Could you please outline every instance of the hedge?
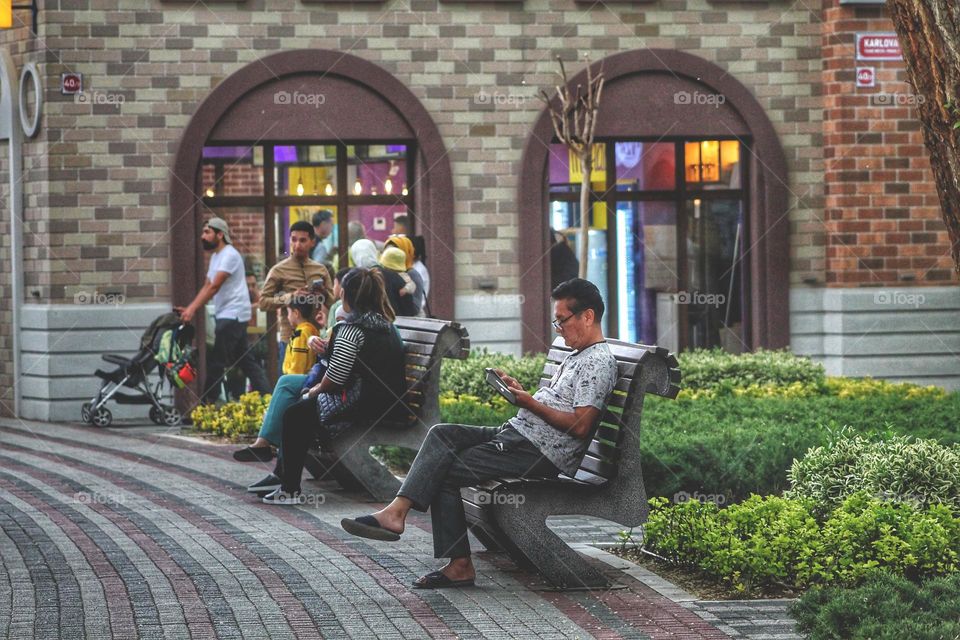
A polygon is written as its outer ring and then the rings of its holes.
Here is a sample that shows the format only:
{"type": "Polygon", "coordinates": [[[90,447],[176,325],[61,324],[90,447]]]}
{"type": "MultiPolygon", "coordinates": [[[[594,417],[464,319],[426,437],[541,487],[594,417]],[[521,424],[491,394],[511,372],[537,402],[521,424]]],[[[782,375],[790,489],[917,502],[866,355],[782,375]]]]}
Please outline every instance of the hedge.
{"type": "Polygon", "coordinates": [[[918,584],[898,576],[883,573],[874,576],[857,588],[830,587],[809,589],[791,608],[790,612],[797,621],[799,631],[811,640],[946,640],[960,638],[960,574],[926,580],[918,584]]]}
{"type": "Polygon", "coordinates": [[[810,498],[823,510],[832,508],[854,493],[863,492],[889,500],[912,503],[916,505],[935,504],[947,504],[960,514],[960,445],[944,446],[936,441],[897,436],[886,440],[873,442],[861,436],[839,438],[827,445],[810,450],[802,458],[795,460],[787,475],[790,488],[786,493],[787,497],[810,498]]]}
{"type": "Polygon", "coordinates": [[[815,584],[857,585],[882,568],[914,579],[954,573],[960,568],[960,519],[950,507],[940,504],[923,507],[883,500],[861,493],[850,496],[823,519],[818,519],[812,500],[753,495],[743,502],[720,508],[716,502],[691,500],[672,505],[664,498],[651,498],[651,513],[644,529],[643,547],[681,566],[693,567],[745,593],[766,585],[803,589],[815,584]]]}

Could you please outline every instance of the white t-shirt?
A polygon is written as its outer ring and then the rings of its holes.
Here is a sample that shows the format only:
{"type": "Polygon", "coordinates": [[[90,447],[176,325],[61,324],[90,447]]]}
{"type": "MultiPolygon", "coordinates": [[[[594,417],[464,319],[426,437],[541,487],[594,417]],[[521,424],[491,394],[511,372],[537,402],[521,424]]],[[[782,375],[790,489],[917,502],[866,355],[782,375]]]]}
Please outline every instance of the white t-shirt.
{"type": "Polygon", "coordinates": [[[425,297],[429,295],[430,285],[430,278],[428,270],[422,261],[418,260],[413,263],[412,269],[418,272],[423,282],[424,288],[423,295],[425,297]]]}
{"type": "Polygon", "coordinates": [[[230,319],[234,318],[242,322],[248,322],[251,317],[251,302],[245,276],[245,272],[243,260],[239,252],[231,245],[227,244],[223,249],[211,256],[206,278],[212,283],[218,271],[230,274],[213,298],[215,310],[215,316],[219,318],[230,319]]]}

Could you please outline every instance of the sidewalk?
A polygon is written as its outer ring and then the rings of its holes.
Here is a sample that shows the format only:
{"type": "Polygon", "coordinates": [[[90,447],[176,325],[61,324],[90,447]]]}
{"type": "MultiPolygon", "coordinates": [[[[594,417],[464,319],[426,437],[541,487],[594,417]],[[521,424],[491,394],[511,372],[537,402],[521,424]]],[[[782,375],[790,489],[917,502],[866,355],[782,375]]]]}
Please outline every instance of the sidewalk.
{"type": "MultiPolygon", "coordinates": [[[[243,491],[246,484],[261,477],[270,467],[235,463],[229,456],[234,447],[213,445],[178,437],[175,430],[152,427],[93,428],[0,419],[0,637],[30,637],[371,638],[743,638],[795,638],[783,603],[701,603],[608,554],[585,547],[626,588],[601,592],[552,592],[536,575],[520,571],[503,554],[477,553],[477,588],[429,591],[411,589],[412,579],[439,566],[431,555],[429,516],[416,515],[400,543],[381,543],[351,537],[339,527],[340,518],[368,513],[377,506],[330,483],[305,482],[314,502],[300,509],[265,506],[243,491]]],[[[559,534],[574,543],[615,540],[617,525],[580,518],[562,518],[555,525],[559,534]]]]}

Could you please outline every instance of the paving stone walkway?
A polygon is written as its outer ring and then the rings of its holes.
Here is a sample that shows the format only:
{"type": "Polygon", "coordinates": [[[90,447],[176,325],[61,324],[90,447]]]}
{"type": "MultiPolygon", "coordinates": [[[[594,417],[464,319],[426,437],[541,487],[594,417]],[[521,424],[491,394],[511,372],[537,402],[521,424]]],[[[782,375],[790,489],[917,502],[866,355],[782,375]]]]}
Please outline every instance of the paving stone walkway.
{"type": "Polygon", "coordinates": [[[615,541],[617,525],[580,518],[558,518],[554,528],[604,567],[625,588],[600,592],[550,590],[536,575],[520,571],[503,554],[477,553],[478,587],[459,590],[423,591],[408,586],[415,577],[438,567],[431,554],[429,518],[416,515],[399,543],[380,543],[351,537],[339,527],[340,518],[369,512],[377,506],[328,482],[304,484],[314,500],[300,508],[266,507],[244,492],[244,487],[270,469],[232,461],[232,448],[184,438],[169,429],[124,427],[109,430],[0,419],[0,638],[317,638],[664,638],[679,639],[745,637],[768,640],[795,637],[784,603],[701,603],[641,569],[583,543],[615,541]]]}

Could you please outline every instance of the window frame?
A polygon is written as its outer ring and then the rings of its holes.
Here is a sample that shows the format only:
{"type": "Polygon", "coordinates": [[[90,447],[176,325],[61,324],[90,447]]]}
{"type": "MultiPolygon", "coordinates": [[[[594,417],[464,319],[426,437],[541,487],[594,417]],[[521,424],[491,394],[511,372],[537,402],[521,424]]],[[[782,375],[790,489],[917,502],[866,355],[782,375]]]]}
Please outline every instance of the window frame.
{"type": "MultiPolygon", "coordinates": [[[[608,219],[606,231],[607,249],[607,311],[609,335],[620,335],[619,318],[620,300],[613,292],[617,291],[617,260],[616,223],[612,221],[618,202],[664,201],[673,203],[677,214],[677,253],[679,266],[678,287],[689,281],[688,264],[685,239],[687,231],[684,210],[685,202],[697,198],[703,200],[736,199],[741,202],[743,223],[742,236],[744,242],[749,236],[750,206],[750,184],[749,163],[745,159],[753,154],[751,139],[735,136],[703,136],[624,137],[603,137],[594,139],[594,144],[605,144],[606,180],[604,191],[599,193],[591,189],[590,204],[602,202],[606,204],[608,219]],[[617,187],[615,145],[621,142],[661,143],[674,143],[675,174],[674,189],[660,190],[618,191],[617,187]],[[735,189],[718,189],[699,186],[691,188],[686,179],[684,168],[685,142],[718,141],[736,141],[740,143],[740,187],[735,189]]],[[[555,191],[551,188],[548,155],[547,186],[547,210],[544,214],[549,217],[552,202],[568,202],[580,204],[579,184],[573,190],[555,191]]],[[[689,330],[687,309],[683,308],[680,315],[680,350],[685,348],[689,330]]],[[[750,268],[741,265],[740,271],[744,293],[751,291],[750,268]]],[[[748,320],[751,311],[747,307],[744,311],[743,339],[746,344],[750,344],[748,320]]],[[[750,295],[744,295],[741,298],[749,308],[750,295]]],[[[554,137],[550,144],[560,144],[554,137]]],[[[739,259],[744,262],[744,253],[739,259]]]]}

